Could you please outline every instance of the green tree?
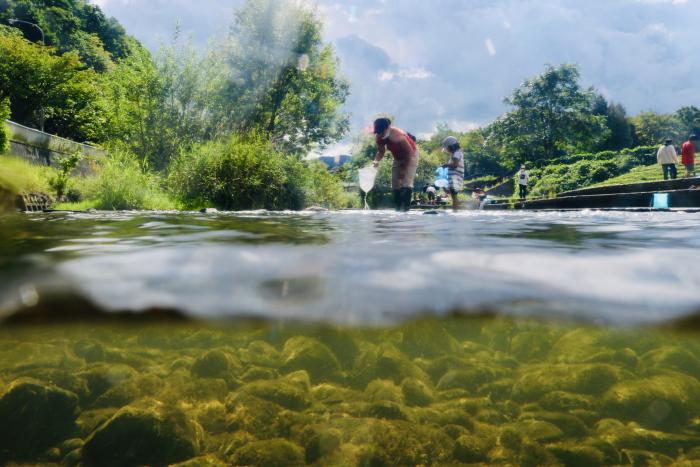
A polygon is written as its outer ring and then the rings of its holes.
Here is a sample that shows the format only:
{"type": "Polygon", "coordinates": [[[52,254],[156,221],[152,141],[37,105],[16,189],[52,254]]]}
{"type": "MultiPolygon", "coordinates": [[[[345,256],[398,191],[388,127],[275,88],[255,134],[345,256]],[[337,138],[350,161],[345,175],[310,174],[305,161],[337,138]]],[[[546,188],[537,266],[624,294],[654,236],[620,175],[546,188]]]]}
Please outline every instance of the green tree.
{"type": "Polygon", "coordinates": [[[46,131],[79,141],[100,141],[104,140],[107,108],[98,83],[98,78],[93,70],[86,69],[75,52],[58,56],[53,48],[33,44],[22,37],[15,30],[0,27],[0,99],[9,98],[11,102],[11,111],[12,119],[25,125],[37,127],[45,126],[46,131]]]}
{"type": "Polygon", "coordinates": [[[594,113],[594,89],[583,89],[579,83],[580,74],[576,66],[565,64],[557,67],[547,66],[543,73],[525,82],[504,102],[514,108],[489,126],[489,138],[495,143],[505,148],[513,164],[528,161],[541,164],[568,151],[588,150],[609,136],[604,117],[594,113]]]}
{"type": "Polygon", "coordinates": [[[682,130],[680,121],[674,115],[668,114],[660,114],[650,111],[639,113],[631,119],[634,131],[635,146],[650,146],[662,144],[666,138],[672,138],[676,143],[687,137],[682,130]]]}
{"type": "MultiPolygon", "coordinates": [[[[691,134],[700,135],[700,108],[693,106],[685,106],[676,111],[674,115],[679,124],[679,132],[682,139],[683,140],[691,134]]],[[[680,142],[681,138],[677,141],[680,142]]]]}
{"type": "Polygon", "coordinates": [[[348,131],[348,117],[339,111],[348,94],[348,83],[337,76],[338,64],[331,47],[322,43],[320,20],[312,12],[289,0],[247,0],[241,9],[236,12],[229,42],[224,57],[229,66],[229,76],[225,85],[222,98],[227,104],[222,109],[231,129],[260,132],[272,140],[277,147],[291,153],[304,154],[314,146],[323,147],[341,138],[348,131]]]}
{"type": "Polygon", "coordinates": [[[600,143],[596,149],[601,150],[619,150],[632,147],[634,143],[633,138],[633,129],[627,117],[625,108],[620,104],[614,103],[610,103],[601,95],[597,95],[594,99],[594,114],[605,117],[606,125],[609,131],[608,137],[600,143]]]}
{"type": "Polygon", "coordinates": [[[9,148],[10,141],[10,137],[9,130],[4,120],[10,119],[10,104],[8,98],[3,98],[5,99],[0,99],[0,155],[6,152],[9,148]]]}

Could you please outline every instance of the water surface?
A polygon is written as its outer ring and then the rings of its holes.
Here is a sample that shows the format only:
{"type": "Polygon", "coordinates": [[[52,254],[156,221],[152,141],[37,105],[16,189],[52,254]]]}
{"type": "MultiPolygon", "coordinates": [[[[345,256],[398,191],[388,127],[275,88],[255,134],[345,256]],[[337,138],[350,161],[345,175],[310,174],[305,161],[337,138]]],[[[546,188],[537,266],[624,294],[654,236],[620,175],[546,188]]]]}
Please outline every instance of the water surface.
{"type": "Polygon", "coordinates": [[[3,218],[0,238],[0,308],[5,314],[54,290],[74,290],[109,310],[142,310],[155,307],[176,309],[193,316],[212,318],[252,315],[274,318],[285,317],[353,323],[382,322],[426,312],[441,314],[456,310],[472,311],[485,310],[520,315],[564,315],[617,324],[659,322],[700,310],[700,214],[581,211],[575,212],[469,212],[426,215],[421,212],[401,214],[385,211],[350,211],[327,213],[148,213],[38,214],[3,218]]]}

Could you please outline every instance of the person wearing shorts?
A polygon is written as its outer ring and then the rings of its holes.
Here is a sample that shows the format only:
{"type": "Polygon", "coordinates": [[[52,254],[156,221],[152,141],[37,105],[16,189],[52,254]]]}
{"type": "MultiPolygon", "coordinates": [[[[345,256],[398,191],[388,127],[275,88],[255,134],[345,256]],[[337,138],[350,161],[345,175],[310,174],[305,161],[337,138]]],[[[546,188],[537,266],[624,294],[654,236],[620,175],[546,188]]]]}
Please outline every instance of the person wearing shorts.
{"type": "Polygon", "coordinates": [[[459,210],[459,205],[458,194],[462,191],[464,180],[464,155],[459,142],[455,137],[449,136],[442,141],[442,150],[450,155],[450,161],[444,167],[448,167],[448,185],[447,189],[452,199],[452,204],[453,210],[459,210]]]}
{"type": "Polygon", "coordinates": [[[397,211],[409,211],[419,158],[419,153],[416,143],[408,133],[399,128],[392,126],[392,122],[387,118],[380,118],[374,121],[374,132],[378,149],[373,163],[376,168],[383,158],[388,148],[394,159],[392,167],[392,189],[395,207],[397,211]]]}
{"type": "Polygon", "coordinates": [[[682,145],[681,152],[681,162],[685,167],[686,171],[685,178],[695,175],[695,162],[696,146],[697,136],[693,133],[686,142],[682,145]]]}

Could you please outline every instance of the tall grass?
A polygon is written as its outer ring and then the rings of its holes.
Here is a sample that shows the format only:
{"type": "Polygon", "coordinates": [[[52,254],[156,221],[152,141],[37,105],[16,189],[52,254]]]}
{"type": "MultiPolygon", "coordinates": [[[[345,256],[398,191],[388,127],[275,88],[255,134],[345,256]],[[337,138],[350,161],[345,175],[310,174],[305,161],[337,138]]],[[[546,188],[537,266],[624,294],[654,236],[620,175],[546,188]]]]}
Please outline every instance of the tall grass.
{"type": "Polygon", "coordinates": [[[0,187],[17,194],[22,193],[40,192],[50,194],[52,191],[49,185],[49,179],[54,176],[56,172],[53,168],[45,166],[34,165],[23,159],[12,156],[4,156],[0,155],[0,187]]]}

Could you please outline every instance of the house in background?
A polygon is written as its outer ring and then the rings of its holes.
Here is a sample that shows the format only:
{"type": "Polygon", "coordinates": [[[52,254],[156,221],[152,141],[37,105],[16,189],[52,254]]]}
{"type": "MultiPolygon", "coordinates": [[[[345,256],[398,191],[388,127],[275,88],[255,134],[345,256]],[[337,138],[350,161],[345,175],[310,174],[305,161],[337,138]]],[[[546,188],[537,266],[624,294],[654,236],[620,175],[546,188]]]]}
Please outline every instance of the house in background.
{"type": "Polygon", "coordinates": [[[348,155],[339,155],[337,156],[323,156],[319,157],[320,161],[327,165],[329,170],[332,171],[339,169],[352,160],[352,157],[348,155]]]}

